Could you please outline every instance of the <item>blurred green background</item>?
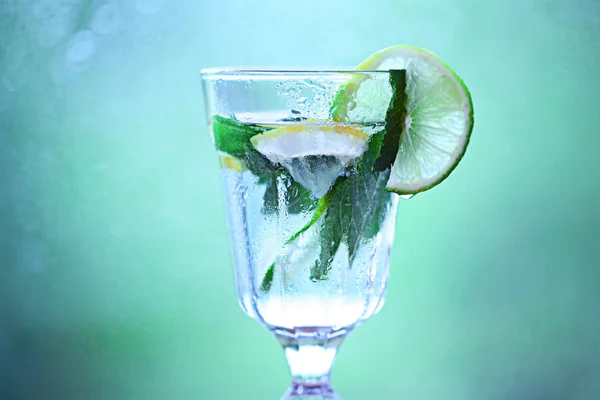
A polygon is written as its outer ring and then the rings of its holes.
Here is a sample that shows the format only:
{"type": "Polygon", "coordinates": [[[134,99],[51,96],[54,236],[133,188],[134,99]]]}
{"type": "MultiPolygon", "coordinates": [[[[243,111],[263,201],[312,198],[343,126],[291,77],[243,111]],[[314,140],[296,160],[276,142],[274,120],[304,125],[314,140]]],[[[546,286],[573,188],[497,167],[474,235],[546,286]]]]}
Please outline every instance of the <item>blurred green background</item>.
{"type": "Polygon", "coordinates": [[[282,350],[267,331],[242,313],[236,299],[218,165],[207,132],[198,70],[211,66],[352,67],[380,48],[404,42],[438,52],[463,77],[474,96],[476,123],[471,145],[461,165],[443,185],[400,205],[396,242],[387,303],[380,314],[351,334],[341,349],[332,378],[343,399],[504,400],[594,400],[600,398],[600,116],[598,107],[600,48],[600,3],[594,0],[558,0],[485,2],[477,0],[400,1],[396,0],[297,1],[37,0],[2,0],[0,20],[0,400],[43,399],[278,399],[290,382],[282,350]]]}

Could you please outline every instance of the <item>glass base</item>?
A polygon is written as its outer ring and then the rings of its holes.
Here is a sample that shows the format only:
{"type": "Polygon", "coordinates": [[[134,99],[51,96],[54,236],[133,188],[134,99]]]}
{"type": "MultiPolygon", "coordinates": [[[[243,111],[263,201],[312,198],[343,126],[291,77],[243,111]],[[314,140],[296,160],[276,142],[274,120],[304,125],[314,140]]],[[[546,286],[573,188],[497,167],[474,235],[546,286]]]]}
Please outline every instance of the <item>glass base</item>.
{"type": "Polygon", "coordinates": [[[280,400],[343,400],[334,393],[333,389],[329,386],[321,386],[309,387],[294,383],[293,382],[292,386],[280,400]]]}
{"type": "Polygon", "coordinates": [[[351,329],[345,328],[336,330],[322,327],[303,327],[305,328],[287,329],[277,328],[273,330],[278,340],[284,349],[292,377],[292,385],[281,400],[342,400],[334,392],[330,384],[330,373],[339,346],[351,329]]]}

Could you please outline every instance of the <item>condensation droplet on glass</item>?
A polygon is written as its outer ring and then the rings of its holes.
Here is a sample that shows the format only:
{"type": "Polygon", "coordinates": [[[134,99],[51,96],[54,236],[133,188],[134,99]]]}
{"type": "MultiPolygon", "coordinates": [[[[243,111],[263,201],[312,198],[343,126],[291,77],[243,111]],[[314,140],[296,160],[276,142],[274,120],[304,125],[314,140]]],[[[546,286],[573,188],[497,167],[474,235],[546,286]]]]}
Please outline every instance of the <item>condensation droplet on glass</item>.
{"type": "Polygon", "coordinates": [[[308,100],[306,97],[300,97],[297,101],[298,104],[303,106],[307,104],[308,100]]]}
{"type": "Polygon", "coordinates": [[[118,5],[114,1],[100,6],[95,12],[90,25],[92,30],[96,33],[101,34],[110,34],[115,32],[119,27],[121,20],[121,12],[118,5]]]}
{"type": "Polygon", "coordinates": [[[403,195],[400,195],[401,198],[405,200],[408,200],[414,197],[416,195],[414,194],[407,194],[403,195]]]}

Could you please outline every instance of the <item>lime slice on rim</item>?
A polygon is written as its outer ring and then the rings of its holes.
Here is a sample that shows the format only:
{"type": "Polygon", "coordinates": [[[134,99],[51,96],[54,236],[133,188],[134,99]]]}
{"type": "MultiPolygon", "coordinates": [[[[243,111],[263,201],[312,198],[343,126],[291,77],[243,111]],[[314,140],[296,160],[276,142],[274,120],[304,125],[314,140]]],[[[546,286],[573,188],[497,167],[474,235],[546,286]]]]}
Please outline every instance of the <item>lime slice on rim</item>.
{"type": "Polygon", "coordinates": [[[353,161],[362,155],[367,145],[368,135],[360,130],[349,126],[339,125],[321,126],[299,125],[297,126],[287,126],[275,129],[253,136],[250,140],[255,149],[261,153],[272,162],[283,166],[295,180],[319,198],[324,196],[337,178],[345,172],[347,166],[353,161]]]}
{"type": "MultiPolygon", "coordinates": [[[[406,80],[407,107],[406,128],[401,136],[399,150],[395,159],[387,185],[388,190],[401,194],[415,194],[431,188],[442,182],[459,163],[467,147],[474,122],[471,96],[466,86],[456,73],[436,55],[420,48],[400,45],[384,49],[372,55],[358,66],[356,70],[376,70],[407,69],[406,80]]],[[[340,90],[333,103],[332,112],[334,120],[343,121],[354,105],[353,95],[360,93],[361,88],[368,80],[360,77],[349,80],[340,90]]]]}

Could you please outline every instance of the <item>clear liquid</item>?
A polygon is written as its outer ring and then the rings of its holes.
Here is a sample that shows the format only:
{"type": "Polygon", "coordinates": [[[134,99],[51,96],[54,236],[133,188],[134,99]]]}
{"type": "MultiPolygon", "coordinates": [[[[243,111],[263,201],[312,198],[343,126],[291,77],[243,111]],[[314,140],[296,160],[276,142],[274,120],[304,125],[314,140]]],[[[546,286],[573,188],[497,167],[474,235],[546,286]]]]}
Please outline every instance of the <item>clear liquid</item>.
{"type": "MultiPolygon", "coordinates": [[[[288,191],[293,189],[287,177],[277,177],[277,208],[270,213],[265,213],[263,209],[266,184],[260,183],[257,177],[247,170],[242,172],[223,167],[223,176],[239,301],[244,311],[250,316],[269,326],[290,329],[308,327],[347,328],[366,320],[379,310],[383,304],[388,274],[391,249],[393,240],[397,198],[384,190],[374,196],[389,196],[389,205],[385,211],[385,217],[378,233],[371,238],[363,239],[351,263],[347,246],[343,241],[336,253],[326,280],[311,280],[311,269],[315,264],[321,245],[320,239],[322,218],[289,244],[285,242],[311,220],[318,198],[311,198],[312,204],[308,204],[300,213],[289,213],[287,201],[288,191]],[[268,291],[261,291],[261,284],[268,269],[274,263],[273,283],[268,291]]],[[[371,134],[377,126],[353,126],[371,134]]],[[[359,204],[352,203],[353,208],[359,204]]]]}

